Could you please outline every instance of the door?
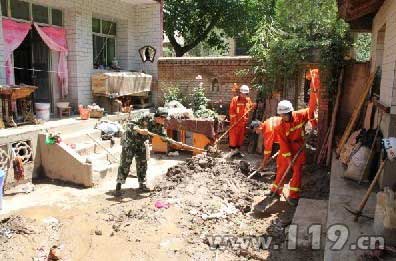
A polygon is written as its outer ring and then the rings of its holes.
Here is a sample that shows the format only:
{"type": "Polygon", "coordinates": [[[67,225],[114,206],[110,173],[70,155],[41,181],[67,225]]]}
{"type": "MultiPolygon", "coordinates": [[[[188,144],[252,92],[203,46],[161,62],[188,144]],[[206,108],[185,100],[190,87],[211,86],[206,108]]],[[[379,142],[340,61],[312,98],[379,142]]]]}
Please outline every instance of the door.
{"type": "Polygon", "coordinates": [[[52,92],[49,75],[50,67],[50,51],[49,49],[42,40],[36,30],[32,29],[19,47],[13,52],[15,71],[15,84],[25,84],[37,86],[38,88],[34,94],[34,98],[35,102],[44,103],[52,103],[52,92]]]}
{"type": "Polygon", "coordinates": [[[37,86],[38,88],[35,93],[35,102],[46,103],[51,103],[52,92],[51,92],[49,75],[50,63],[50,51],[49,49],[42,40],[36,31],[32,30],[31,32],[32,36],[31,35],[32,55],[32,79],[33,85],[37,86]]]}

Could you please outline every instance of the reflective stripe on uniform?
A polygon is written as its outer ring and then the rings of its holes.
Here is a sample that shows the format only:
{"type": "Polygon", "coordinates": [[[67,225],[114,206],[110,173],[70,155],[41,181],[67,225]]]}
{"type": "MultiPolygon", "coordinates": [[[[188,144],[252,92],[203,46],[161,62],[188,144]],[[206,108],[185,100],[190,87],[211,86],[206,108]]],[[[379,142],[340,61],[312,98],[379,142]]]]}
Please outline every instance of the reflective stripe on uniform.
{"type": "Polygon", "coordinates": [[[305,122],[304,122],[300,124],[299,124],[294,127],[290,128],[286,133],[286,136],[289,136],[290,133],[295,131],[301,128],[305,125],[305,122]]]}
{"type": "Polygon", "coordinates": [[[272,151],[264,151],[264,155],[272,154],[271,153],[272,151]]]}
{"type": "Polygon", "coordinates": [[[235,115],[230,115],[231,118],[234,117],[238,116],[234,114],[235,115]]]}
{"type": "Polygon", "coordinates": [[[291,155],[291,153],[289,152],[287,153],[283,153],[282,156],[285,157],[290,157],[291,155]]]}
{"type": "Polygon", "coordinates": [[[295,187],[289,187],[290,192],[291,191],[298,192],[301,190],[299,188],[295,187]]]}

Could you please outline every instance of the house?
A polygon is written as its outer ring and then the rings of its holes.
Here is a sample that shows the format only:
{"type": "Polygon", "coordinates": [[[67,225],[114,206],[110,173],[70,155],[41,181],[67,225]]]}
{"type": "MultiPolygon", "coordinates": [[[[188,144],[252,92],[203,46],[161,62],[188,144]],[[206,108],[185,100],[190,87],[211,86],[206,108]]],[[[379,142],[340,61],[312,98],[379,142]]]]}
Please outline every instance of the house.
{"type": "Polygon", "coordinates": [[[39,87],[35,94],[36,102],[51,103],[54,111],[54,105],[60,99],[68,101],[73,105],[93,103],[93,98],[91,92],[91,75],[105,70],[117,63],[122,70],[143,71],[153,76],[156,83],[157,71],[156,59],[153,63],[143,64],[139,54],[139,49],[144,46],[153,46],[156,50],[156,58],[162,55],[162,4],[160,0],[30,0],[1,0],[1,7],[2,17],[0,24],[0,83],[32,84],[39,87]]]}
{"type": "MultiPolygon", "coordinates": [[[[356,32],[372,32],[372,38],[371,61],[370,70],[372,74],[380,67],[381,77],[379,89],[372,90],[379,98],[379,104],[384,113],[381,128],[384,137],[396,137],[396,40],[396,1],[392,0],[338,0],[339,12],[341,17],[345,19],[351,25],[351,29],[356,32]]],[[[396,165],[393,163],[386,166],[385,170],[380,182],[381,187],[394,185],[395,181],[394,172],[396,165]]]]}

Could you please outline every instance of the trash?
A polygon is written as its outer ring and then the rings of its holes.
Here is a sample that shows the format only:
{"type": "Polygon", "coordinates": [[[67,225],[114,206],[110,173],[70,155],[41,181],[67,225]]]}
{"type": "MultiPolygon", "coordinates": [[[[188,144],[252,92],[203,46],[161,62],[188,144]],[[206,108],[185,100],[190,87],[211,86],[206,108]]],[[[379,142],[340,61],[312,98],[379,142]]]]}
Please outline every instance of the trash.
{"type": "Polygon", "coordinates": [[[57,225],[59,224],[59,220],[54,217],[49,217],[43,220],[43,222],[44,224],[52,226],[57,225]]]}
{"type": "Polygon", "coordinates": [[[121,130],[121,126],[119,123],[110,121],[102,121],[98,123],[95,128],[101,130],[102,134],[114,136],[118,134],[121,130]]]}
{"type": "Polygon", "coordinates": [[[18,156],[17,155],[13,161],[14,179],[17,181],[23,180],[25,176],[24,173],[23,161],[22,157],[18,156]]]}
{"type": "Polygon", "coordinates": [[[238,213],[238,209],[236,209],[234,205],[230,203],[223,205],[219,211],[219,212],[211,214],[205,214],[205,213],[201,215],[201,218],[205,220],[214,219],[220,219],[225,218],[229,215],[232,215],[238,213]]]}
{"type": "Polygon", "coordinates": [[[208,161],[206,159],[202,159],[198,161],[198,165],[202,168],[207,168],[208,166],[208,161]]]}
{"type": "Polygon", "coordinates": [[[168,156],[179,156],[179,152],[177,151],[173,151],[175,152],[170,152],[169,151],[168,156]]]}
{"type": "Polygon", "coordinates": [[[26,185],[22,187],[21,191],[27,194],[28,194],[34,191],[35,189],[35,185],[30,183],[26,184],[26,185]]]}
{"type": "Polygon", "coordinates": [[[50,250],[48,256],[48,261],[54,261],[61,260],[61,258],[59,256],[59,250],[58,246],[54,245],[50,250]]]}
{"type": "Polygon", "coordinates": [[[357,152],[353,155],[352,156],[350,161],[349,161],[347,170],[344,173],[344,177],[347,178],[358,181],[360,181],[362,177],[363,174],[364,176],[364,170],[366,166],[367,162],[369,165],[368,161],[370,153],[370,149],[369,148],[365,146],[361,146],[357,152]]]}
{"type": "Polygon", "coordinates": [[[98,229],[95,230],[95,235],[101,236],[102,235],[102,231],[98,229]]]}
{"type": "Polygon", "coordinates": [[[0,237],[4,237],[8,239],[12,238],[13,234],[12,230],[8,228],[0,228],[0,237]]]}
{"type": "Polygon", "coordinates": [[[60,134],[55,134],[49,133],[51,134],[47,134],[46,137],[45,144],[50,145],[54,144],[58,144],[61,143],[62,139],[61,140],[60,134]]]}
{"type": "Polygon", "coordinates": [[[194,216],[198,214],[199,213],[198,210],[194,209],[191,209],[189,212],[190,215],[194,215],[194,216]]]}
{"type": "Polygon", "coordinates": [[[168,209],[170,206],[170,204],[166,202],[158,201],[155,202],[155,206],[157,209],[161,209],[163,208],[168,209]]]}

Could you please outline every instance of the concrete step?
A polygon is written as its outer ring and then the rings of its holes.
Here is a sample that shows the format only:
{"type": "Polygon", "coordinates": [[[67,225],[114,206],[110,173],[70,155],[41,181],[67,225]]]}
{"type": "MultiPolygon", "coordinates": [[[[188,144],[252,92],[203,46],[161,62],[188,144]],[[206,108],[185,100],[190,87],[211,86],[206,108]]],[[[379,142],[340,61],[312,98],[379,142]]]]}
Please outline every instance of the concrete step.
{"type": "Polygon", "coordinates": [[[84,120],[80,120],[75,118],[72,118],[68,119],[64,119],[47,123],[48,126],[49,124],[49,130],[52,131],[60,133],[63,137],[63,135],[68,135],[79,131],[85,129],[94,129],[95,126],[98,121],[95,119],[84,120]]]}
{"type": "Polygon", "coordinates": [[[88,160],[93,163],[91,164],[93,165],[98,161],[105,161],[112,162],[114,163],[119,161],[122,149],[122,148],[120,145],[109,148],[107,151],[103,151],[99,153],[95,153],[87,155],[84,158],[84,160],[88,160]]]}
{"type": "Polygon", "coordinates": [[[106,150],[110,150],[111,148],[120,146],[120,138],[115,138],[113,139],[113,143],[109,140],[97,140],[98,144],[93,141],[91,142],[82,143],[76,144],[76,146],[75,151],[82,156],[86,156],[95,153],[99,153],[106,152],[106,150]]]}
{"type": "Polygon", "coordinates": [[[100,153],[105,152],[106,149],[110,149],[113,145],[112,145],[110,140],[102,140],[97,142],[101,145],[99,145],[96,143],[91,142],[89,143],[82,143],[76,144],[76,149],[74,150],[82,156],[85,156],[96,153],[100,153]]]}
{"type": "Polygon", "coordinates": [[[95,139],[96,140],[100,141],[101,139],[101,131],[96,129],[85,129],[87,130],[76,131],[76,132],[61,136],[64,143],[69,144],[89,143],[93,143],[93,139],[88,136],[89,135],[95,139]]]}
{"type": "Polygon", "coordinates": [[[95,184],[100,184],[103,179],[110,177],[115,177],[117,174],[119,164],[111,164],[107,161],[103,161],[101,162],[97,162],[93,167],[92,172],[92,176],[95,184]]]}

